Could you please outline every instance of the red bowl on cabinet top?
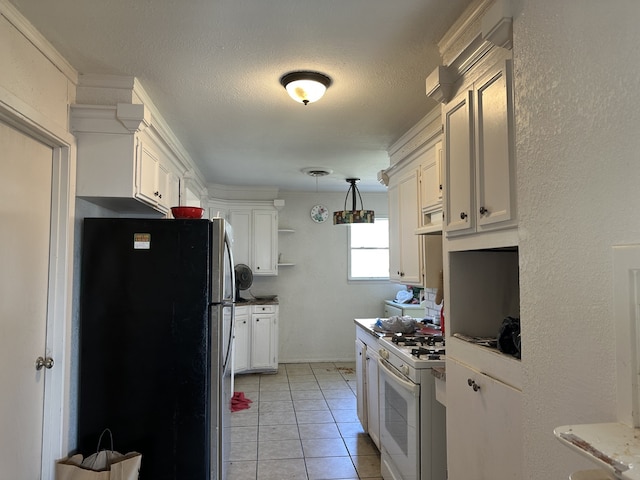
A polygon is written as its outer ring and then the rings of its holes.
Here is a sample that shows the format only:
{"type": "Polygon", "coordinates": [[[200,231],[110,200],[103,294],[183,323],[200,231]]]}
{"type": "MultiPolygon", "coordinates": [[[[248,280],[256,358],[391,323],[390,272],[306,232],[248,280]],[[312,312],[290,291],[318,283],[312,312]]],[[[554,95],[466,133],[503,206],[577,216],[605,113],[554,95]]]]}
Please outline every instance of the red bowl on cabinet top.
{"type": "Polygon", "coordinates": [[[175,219],[198,219],[202,218],[203,213],[204,209],[200,207],[178,206],[176,207],[171,207],[172,214],[175,219]]]}

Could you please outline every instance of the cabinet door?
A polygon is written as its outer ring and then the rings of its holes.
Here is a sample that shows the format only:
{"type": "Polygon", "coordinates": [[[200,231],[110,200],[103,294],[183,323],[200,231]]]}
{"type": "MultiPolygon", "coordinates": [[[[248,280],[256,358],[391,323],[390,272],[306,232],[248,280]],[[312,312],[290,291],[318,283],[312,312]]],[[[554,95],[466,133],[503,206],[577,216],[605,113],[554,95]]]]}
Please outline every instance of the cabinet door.
{"type": "Polygon", "coordinates": [[[275,326],[275,320],[276,318],[274,314],[252,314],[251,337],[251,369],[277,368],[275,326]]]}
{"type": "Polygon", "coordinates": [[[444,114],[445,142],[445,160],[444,173],[446,185],[444,203],[444,220],[447,233],[472,231],[475,227],[475,216],[473,215],[472,194],[474,189],[473,150],[473,119],[471,114],[472,102],[472,91],[466,91],[448,103],[444,114]]]}
{"type": "Polygon", "coordinates": [[[402,268],[401,261],[401,231],[399,186],[396,184],[391,184],[388,190],[389,214],[389,270],[390,280],[396,282],[401,282],[401,272],[402,268]]]}
{"type": "Polygon", "coordinates": [[[249,317],[248,313],[237,313],[241,308],[236,307],[235,327],[234,336],[234,372],[236,373],[245,371],[249,369],[250,361],[250,347],[249,343],[250,335],[250,330],[249,317]]]}
{"type": "Polygon", "coordinates": [[[253,261],[254,265],[253,270],[254,274],[259,275],[277,275],[277,212],[272,210],[253,210],[253,235],[254,239],[253,246],[253,261]]]}
{"type": "Polygon", "coordinates": [[[137,171],[138,175],[136,196],[150,203],[157,204],[158,202],[160,193],[157,188],[157,180],[159,161],[158,155],[143,142],[139,142],[138,147],[138,158],[137,171]]]}
{"type": "Polygon", "coordinates": [[[516,480],[522,478],[522,396],[521,392],[486,375],[480,373],[458,362],[451,358],[447,358],[447,456],[449,480],[467,480],[471,471],[475,480],[516,480]]]}
{"type": "Polygon", "coordinates": [[[168,210],[174,206],[178,206],[180,202],[180,181],[178,176],[171,172],[168,172],[166,180],[166,186],[162,198],[162,205],[168,210]]]}
{"type": "Polygon", "coordinates": [[[442,198],[441,163],[440,158],[442,147],[442,142],[439,142],[430,148],[421,156],[420,175],[420,205],[423,210],[430,210],[441,206],[442,198]]]}
{"type": "Polygon", "coordinates": [[[157,201],[158,205],[168,209],[170,200],[169,195],[169,187],[170,173],[166,166],[161,163],[157,163],[156,183],[157,201]]]}
{"type": "Polygon", "coordinates": [[[475,120],[476,136],[476,172],[477,178],[476,197],[478,230],[496,223],[508,221],[513,218],[515,177],[513,162],[513,146],[512,142],[513,126],[511,92],[511,78],[510,63],[506,62],[500,69],[491,73],[475,83],[475,100],[476,116],[475,120]]]}
{"type": "Polygon", "coordinates": [[[379,357],[376,351],[371,348],[367,348],[366,353],[366,379],[367,419],[368,423],[367,432],[377,447],[380,448],[380,432],[379,393],[378,370],[378,361],[379,357]]]}
{"type": "Polygon", "coordinates": [[[415,231],[418,227],[419,221],[419,188],[418,169],[414,169],[407,175],[401,179],[399,187],[400,214],[401,222],[400,228],[401,232],[401,246],[400,250],[401,260],[401,283],[411,285],[422,285],[421,266],[421,254],[420,250],[421,242],[421,236],[415,235],[415,231]]]}
{"type": "Polygon", "coordinates": [[[233,230],[233,255],[235,264],[244,264],[252,268],[250,255],[251,241],[251,210],[248,209],[244,210],[231,210],[229,214],[229,221],[233,230]]]}
{"type": "Polygon", "coordinates": [[[355,340],[356,357],[356,390],[357,416],[365,432],[367,431],[368,427],[366,388],[366,357],[367,347],[365,343],[358,339],[355,340]]]}

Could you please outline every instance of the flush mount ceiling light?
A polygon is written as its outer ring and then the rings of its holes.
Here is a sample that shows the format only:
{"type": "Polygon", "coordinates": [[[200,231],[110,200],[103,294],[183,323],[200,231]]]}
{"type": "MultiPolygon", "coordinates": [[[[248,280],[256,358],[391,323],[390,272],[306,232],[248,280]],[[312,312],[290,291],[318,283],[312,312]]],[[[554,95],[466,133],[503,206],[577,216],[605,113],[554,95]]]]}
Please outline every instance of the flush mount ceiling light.
{"type": "Polygon", "coordinates": [[[310,176],[315,177],[320,177],[330,175],[333,171],[333,170],[320,167],[308,167],[301,169],[302,172],[310,176]]]}
{"type": "Polygon", "coordinates": [[[333,221],[334,225],[361,223],[374,223],[374,210],[364,210],[364,208],[361,196],[356,184],[360,180],[357,178],[349,178],[345,180],[351,184],[345,198],[344,210],[334,212],[333,217],[333,221]],[[347,210],[346,207],[349,194],[352,196],[352,210],[347,210]],[[356,193],[360,199],[361,210],[357,210],[356,199],[356,193]]]}
{"type": "Polygon", "coordinates": [[[300,170],[303,171],[302,172],[316,179],[316,193],[318,190],[318,178],[326,176],[332,174],[333,170],[320,167],[307,167],[300,170]]]}
{"type": "Polygon", "coordinates": [[[327,88],[331,85],[332,81],[329,77],[319,72],[307,71],[296,71],[285,74],[280,78],[280,82],[285,88],[292,99],[298,102],[306,105],[314,102],[320,99],[324,94],[327,88]]]}

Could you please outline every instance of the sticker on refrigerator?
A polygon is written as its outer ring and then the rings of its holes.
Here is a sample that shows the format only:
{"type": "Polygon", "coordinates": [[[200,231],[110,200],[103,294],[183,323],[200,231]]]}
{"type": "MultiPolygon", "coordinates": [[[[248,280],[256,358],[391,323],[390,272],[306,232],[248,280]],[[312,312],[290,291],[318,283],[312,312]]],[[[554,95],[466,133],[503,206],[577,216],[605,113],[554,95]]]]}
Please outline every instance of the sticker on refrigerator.
{"type": "Polygon", "coordinates": [[[147,233],[134,233],[134,249],[150,249],[151,234],[147,233]]]}

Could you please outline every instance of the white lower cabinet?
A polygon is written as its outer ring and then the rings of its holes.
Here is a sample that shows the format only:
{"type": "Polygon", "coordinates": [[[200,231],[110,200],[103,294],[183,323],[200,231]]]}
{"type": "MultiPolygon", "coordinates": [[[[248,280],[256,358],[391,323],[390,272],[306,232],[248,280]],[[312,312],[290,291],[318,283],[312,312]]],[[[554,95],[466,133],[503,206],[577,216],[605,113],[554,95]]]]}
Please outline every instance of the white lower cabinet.
{"type": "Polygon", "coordinates": [[[367,423],[368,421],[367,431],[376,446],[380,449],[380,433],[379,410],[379,392],[378,369],[378,364],[379,356],[376,349],[372,348],[368,348],[366,358],[366,373],[367,411],[367,423]]]}
{"type": "Polygon", "coordinates": [[[368,433],[375,445],[380,448],[379,400],[378,367],[378,354],[377,339],[360,327],[356,327],[356,379],[357,413],[359,419],[366,433],[368,433]]]}
{"type": "Polygon", "coordinates": [[[449,356],[446,363],[447,410],[447,440],[448,480],[518,480],[522,478],[522,392],[516,389],[457,361],[449,356]]]}
{"type": "Polygon", "coordinates": [[[250,328],[249,324],[250,320],[249,307],[240,307],[236,306],[235,309],[234,346],[234,373],[241,372],[248,370],[250,353],[249,348],[250,328]]]}
{"type": "Polygon", "coordinates": [[[278,332],[277,327],[278,305],[253,305],[240,307],[236,306],[235,327],[234,339],[235,345],[234,373],[265,372],[278,370],[278,332]]]}

